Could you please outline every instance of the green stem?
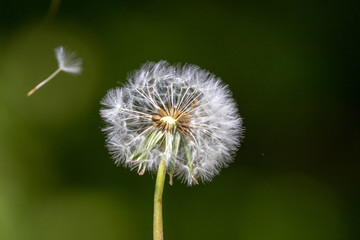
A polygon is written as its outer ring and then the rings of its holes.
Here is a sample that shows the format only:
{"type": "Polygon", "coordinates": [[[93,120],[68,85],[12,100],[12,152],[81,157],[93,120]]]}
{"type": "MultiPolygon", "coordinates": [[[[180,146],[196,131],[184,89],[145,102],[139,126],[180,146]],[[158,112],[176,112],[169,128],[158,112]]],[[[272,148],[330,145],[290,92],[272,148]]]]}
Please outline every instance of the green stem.
{"type": "Polygon", "coordinates": [[[165,179],[166,173],[165,164],[165,160],[161,160],[161,162],[158,169],[155,187],[154,200],[154,206],[153,227],[153,240],[163,240],[163,227],[162,206],[162,197],[165,179]]]}

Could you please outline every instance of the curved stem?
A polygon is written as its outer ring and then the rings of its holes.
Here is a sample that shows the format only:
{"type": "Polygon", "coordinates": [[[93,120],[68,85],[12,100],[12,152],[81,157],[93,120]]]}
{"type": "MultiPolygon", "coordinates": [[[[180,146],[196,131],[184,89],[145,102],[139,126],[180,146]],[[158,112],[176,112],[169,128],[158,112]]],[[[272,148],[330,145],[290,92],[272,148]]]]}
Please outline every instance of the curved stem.
{"type": "Polygon", "coordinates": [[[154,205],[153,226],[153,240],[163,240],[163,226],[162,205],[162,197],[165,179],[166,173],[165,164],[165,160],[161,160],[161,162],[158,169],[155,187],[154,200],[154,205]]]}

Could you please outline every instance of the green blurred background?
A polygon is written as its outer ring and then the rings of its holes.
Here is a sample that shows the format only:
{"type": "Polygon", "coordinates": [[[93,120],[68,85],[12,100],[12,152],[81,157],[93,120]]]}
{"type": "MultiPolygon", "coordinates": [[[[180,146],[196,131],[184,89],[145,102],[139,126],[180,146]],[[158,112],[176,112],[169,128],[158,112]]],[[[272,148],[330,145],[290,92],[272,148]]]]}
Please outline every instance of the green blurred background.
{"type": "Polygon", "coordinates": [[[233,164],[207,185],[188,187],[176,181],[172,187],[166,185],[164,192],[164,222],[165,239],[317,240],[360,239],[359,118],[359,20],[359,1],[248,1],[61,1],[56,15],[50,1],[10,1],[0,0],[0,239],[11,240],[152,239],[152,201],[155,178],[148,173],[143,176],[114,165],[104,145],[103,123],[99,115],[100,101],[108,89],[125,82],[127,74],[147,61],[167,60],[172,63],[193,63],[221,77],[230,87],[238,104],[246,130],[245,138],[233,164]],[[26,97],[27,92],[58,67],[52,50],[60,44],[76,51],[84,63],[84,72],[80,77],[62,73],[31,97],[26,97]]]}

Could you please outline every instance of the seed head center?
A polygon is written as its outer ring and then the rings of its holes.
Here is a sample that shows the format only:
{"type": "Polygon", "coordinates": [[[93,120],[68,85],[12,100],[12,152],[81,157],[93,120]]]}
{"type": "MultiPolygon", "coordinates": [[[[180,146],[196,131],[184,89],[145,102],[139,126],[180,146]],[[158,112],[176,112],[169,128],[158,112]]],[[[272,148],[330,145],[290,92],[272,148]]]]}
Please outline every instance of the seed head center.
{"type": "Polygon", "coordinates": [[[159,120],[162,122],[167,124],[171,124],[172,125],[176,123],[176,119],[175,119],[171,116],[166,116],[164,117],[163,117],[159,120]]]}
{"type": "Polygon", "coordinates": [[[157,114],[152,115],[151,118],[154,123],[154,127],[163,130],[161,131],[165,131],[172,132],[176,125],[176,130],[185,135],[187,135],[191,130],[189,123],[190,119],[190,115],[188,113],[172,108],[169,109],[165,108],[165,110],[164,110],[160,108],[157,110],[157,114]]]}

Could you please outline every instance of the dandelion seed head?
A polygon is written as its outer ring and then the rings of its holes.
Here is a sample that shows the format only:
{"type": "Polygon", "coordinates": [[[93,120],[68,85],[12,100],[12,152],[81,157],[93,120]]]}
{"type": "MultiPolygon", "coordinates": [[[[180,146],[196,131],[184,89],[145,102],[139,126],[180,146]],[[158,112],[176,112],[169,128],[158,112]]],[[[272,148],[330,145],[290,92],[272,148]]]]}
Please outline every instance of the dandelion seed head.
{"type": "Polygon", "coordinates": [[[241,117],[239,116],[237,106],[227,85],[223,84],[221,79],[194,65],[172,66],[164,60],[157,63],[150,62],[143,65],[140,69],[129,75],[127,84],[122,87],[109,90],[102,102],[103,108],[99,111],[106,123],[104,130],[107,134],[107,145],[116,163],[137,170],[140,175],[147,171],[156,172],[160,163],[161,159],[165,159],[167,171],[170,176],[170,183],[173,176],[190,185],[209,181],[232,161],[234,153],[240,145],[243,130],[241,117]]]}
{"type": "Polygon", "coordinates": [[[66,49],[62,46],[55,48],[55,55],[58,62],[59,67],[62,71],[74,74],[80,74],[82,71],[82,60],[76,56],[75,52],[71,52],[66,49]]]}

